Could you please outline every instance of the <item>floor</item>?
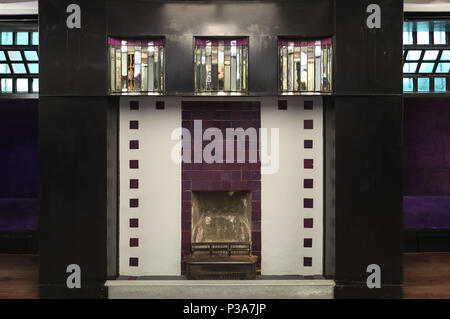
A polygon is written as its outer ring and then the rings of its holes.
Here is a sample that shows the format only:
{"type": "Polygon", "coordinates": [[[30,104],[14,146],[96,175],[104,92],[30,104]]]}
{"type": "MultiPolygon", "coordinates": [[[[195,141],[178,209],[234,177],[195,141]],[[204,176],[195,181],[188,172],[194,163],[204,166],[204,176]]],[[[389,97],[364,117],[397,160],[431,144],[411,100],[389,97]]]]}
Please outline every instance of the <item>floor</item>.
{"type": "MultiPolygon", "coordinates": [[[[410,253],[404,254],[404,298],[443,298],[450,299],[450,252],[442,253],[410,253]]],[[[38,271],[39,263],[38,256],[34,255],[0,255],[0,299],[34,298],[38,298],[38,271]]]]}
{"type": "Polygon", "coordinates": [[[37,255],[0,255],[0,299],[33,299],[38,298],[38,271],[39,263],[37,255]]]}
{"type": "Polygon", "coordinates": [[[435,253],[410,253],[404,254],[404,286],[403,290],[404,298],[409,299],[421,298],[432,299],[436,299],[441,298],[450,299],[450,252],[435,253]]]}

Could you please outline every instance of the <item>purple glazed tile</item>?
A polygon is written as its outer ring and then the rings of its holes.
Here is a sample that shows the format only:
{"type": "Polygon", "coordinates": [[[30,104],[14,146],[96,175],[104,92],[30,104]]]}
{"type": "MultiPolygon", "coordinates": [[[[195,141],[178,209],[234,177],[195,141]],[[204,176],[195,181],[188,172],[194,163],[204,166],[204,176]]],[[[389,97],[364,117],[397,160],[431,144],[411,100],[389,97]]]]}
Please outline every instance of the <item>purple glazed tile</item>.
{"type": "Polygon", "coordinates": [[[139,207],[139,199],[135,198],[131,198],[133,199],[130,199],[130,203],[129,203],[131,208],[135,208],[139,207]]]}
{"type": "Polygon", "coordinates": [[[303,260],[303,266],[307,267],[311,267],[312,265],[312,257],[304,257],[303,260]]]}
{"type": "Polygon", "coordinates": [[[313,228],[313,218],[304,218],[304,228],[313,228]]]}
{"type": "Polygon", "coordinates": [[[304,198],[304,208],[313,208],[313,199],[311,198],[304,198]]]}
{"type": "Polygon", "coordinates": [[[139,226],[139,219],[137,218],[130,218],[129,222],[130,226],[130,228],[138,228],[139,226]]]}
{"type": "Polygon", "coordinates": [[[130,238],[130,247],[138,247],[139,245],[139,239],[137,238],[130,238]]]}
{"type": "Polygon", "coordinates": [[[304,179],[303,187],[309,189],[309,188],[313,188],[313,179],[304,179]]]}
{"type": "Polygon", "coordinates": [[[131,160],[130,159],[129,164],[130,169],[138,169],[139,167],[139,161],[137,160],[131,160]]]}
{"type": "Polygon", "coordinates": [[[313,169],[313,159],[304,159],[304,169],[313,169]]]}
{"type": "Polygon", "coordinates": [[[304,120],[304,129],[313,129],[313,120],[304,120]]]}
{"type": "Polygon", "coordinates": [[[138,267],[139,261],[140,260],[136,257],[130,257],[129,260],[129,266],[134,267],[138,267]]]}
{"type": "Polygon", "coordinates": [[[311,140],[304,140],[304,148],[307,149],[312,149],[313,147],[313,141],[311,140]]]}
{"type": "Polygon", "coordinates": [[[257,171],[243,171],[242,175],[242,179],[245,180],[260,180],[261,178],[261,174],[259,170],[255,170],[257,171]]]}
{"type": "Polygon", "coordinates": [[[137,120],[131,120],[129,123],[129,128],[132,129],[139,129],[139,121],[137,120]]]}
{"type": "Polygon", "coordinates": [[[304,245],[302,246],[309,248],[307,247],[312,247],[312,238],[304,238],[304,245]]]}
{"type": "Polygon", "coordinates": [[[232,171],[232,179],[233,181],[240,180],[241,180],[241,171],[232,171]]]}
{"type": "Polygon", "coordinates": [[[304,109],[307,110],[312,110],[313,108],[313,101],[311,100],[305,100],[304,103],[304,109]]]}
{"type": "Polygon", "coordinates": [[[138,189],[139,187],[139,180],[137,179],[130,179],[130,189],[138,189]]]}
{"type": "Polygon", "coordinates": [[[139,141],[137,140],[130,140],[129,143],[129,148],[132,149],[139,149],[139,141]]]}
{"type": "Polygon", "coordinates": [[[225,171],[221,172],[220,176],[220,180],[223,181],[230,181],[231,173],[228,171],[225,171]]]}

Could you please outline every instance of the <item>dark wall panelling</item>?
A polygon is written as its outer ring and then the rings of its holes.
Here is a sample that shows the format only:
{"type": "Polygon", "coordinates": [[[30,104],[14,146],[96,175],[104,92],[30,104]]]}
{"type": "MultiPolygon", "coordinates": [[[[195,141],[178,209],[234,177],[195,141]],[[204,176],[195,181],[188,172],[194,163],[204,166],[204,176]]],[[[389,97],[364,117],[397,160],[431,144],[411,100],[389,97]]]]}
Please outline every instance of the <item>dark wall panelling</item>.
{"type": "Polygon", "coordinates": [[[73,297],[94,294],[103,284],[106,277],[106,234],[107,220],[106,215],[107,191],[107,152],[106,125],[108,102],[108,97],[91,98],[75,97],[40,97],[39,104],[40,184],[39,204],[40,212],[40,225],[39,229],[40,241],[39,251],[40,255],[40,275],[41,297],[73,297]],[[81,267],[82,289],[67,289],[66,284],[66,269],[69,264],[77,264],[81,267]]]}
{"type": "Polygon", "coordinates": [[[38,254],[38,231],[22,231],[18,230],[12,231],[6,231],[2,230],[0,233],[0,254],[38,254]]]}
{"type": "Polygon", "coordinates": [[[337,56],[335,62],[335,90],[337,94],[353,94],[357,93],[374,94],[398,94],[402,92],[402,50],[403,0],[380,0],[375,2],[371,1],[351,0],[342,1],[336,0],[336,40],[335,47],[337,56]],[[381,29],[369,29],[366,25],[366,7],[371,3],[375,3],[381,6],[381,29]]]}
{"type": "Polygon", "coordinates": [[[405,242],[404,249],[405,252],[450,252],[450,229],[405,229],[404,234],[404,238],[405,242]]]}
{"type": "Polygon", "coordinates": [[[77,96],[100,95],[106,95],[107,91],[108,79],[106,24],[105,0],[88,1],[84,0],[75,1],[81,8],[81,29],[67,29],[66,24],[66,7],[74,1],[66,0],[44,0],[39,2],[39,44],[40,65],[39,70],[40,74],[40,96],[53,95],[73,95],[77,96]]]}
{"type": "Polygon", "coordinates": [[[336,218],[336,276],[338,283],[336,290],[336,297],[358,297],[401,296],[402,270],[402,199],[400,195],[402,191],[402,96],[396,97],[343,97],[335,99],[336,125],[336,202],[335,210],[336,218]],[[382,287],[378,289],[369,289],[366,285],[367,274],[366,269],[369,264],[378,264],[381,268],[382,287]]]}

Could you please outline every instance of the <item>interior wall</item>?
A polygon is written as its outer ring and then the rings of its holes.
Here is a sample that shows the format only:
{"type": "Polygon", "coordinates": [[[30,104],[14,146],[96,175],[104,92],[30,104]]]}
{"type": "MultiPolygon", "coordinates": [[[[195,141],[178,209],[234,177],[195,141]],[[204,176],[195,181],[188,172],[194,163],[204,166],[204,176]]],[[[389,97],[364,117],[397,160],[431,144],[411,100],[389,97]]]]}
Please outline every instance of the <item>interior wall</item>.
{"type": "Polygon", "coordinates": [[[402,295],[402,258],[403,244],[402,221],[402,123],[403,109],[401,96],[373,96],[371,97],[339,97],[335,99],[336,147],[336,200],[335,204],[336,218],[336,274],[337,282],[335,293],[338,298],[349,298],[353,296],[372,298],[384,297],[397,298],[402,295]],[[381,272],[381,287],[377,289],[369,289],[366,284],[368,275],[367,267],[372,264],[380,265],[381,272]]]}
{"type": "Polygon", "coordinates": [[[155,275],[180,275],[181,249],[181,164],[173,162],[171,157],[172,149],[177,142],[171,139],[173,130],[180,127],[181,121],[181,104],[178,98],[164,98],[165,104],[165,109],[156,109],[156,102],[161,99],[149,97],[121,97],[120,102],[119,147],[120,192],[119,207],[119,274],[132,276],[155,275]],[[130,108],[130,101],[139,101],[138,109],[130,108]],[[130,161],[137,161],[138,168],[134,168],[130,161]],[[138,149],[133,148],[137,145],[132,146],[138,140],[138,149]]]}
{"type": "Polygon", "coordinates": [[[40,298],[63,298],[67,297],[78,298],[101,298],[105,296],[104,280],[107,276],[106,268],[107,226],[106,208],[107,198],[107,154],[106,121],[109,97],[47,97],[39,96],[39,103],[39,265],[40,298]],[[82,285],[80,289],[68,289],[66,282],[68,274],[66,270],[70,264],[80,265],[82,285]]]}
{"type": "MultiPolygon", "coordinates": [[[[322,97],[288,97],[286,110],[278,110],[277,98],[267,98],[262,100],[261,117],[261,127],[269,129],[279,127],[279,161],[278,170],[271,174],[263,174],[261,179],[262,203],[262,275],[323,275],[323,126],[322,97]],[[305,160],[312,160],[312,168],[305,168],[305,160]],[[305,148],[305,140],[312,141],[312,148],[305,148]],[[313,121],[311,130],[307,121],[313,121]]],[[[271,149],[270,154],[274,154],[275,149],[271,149]]]]}

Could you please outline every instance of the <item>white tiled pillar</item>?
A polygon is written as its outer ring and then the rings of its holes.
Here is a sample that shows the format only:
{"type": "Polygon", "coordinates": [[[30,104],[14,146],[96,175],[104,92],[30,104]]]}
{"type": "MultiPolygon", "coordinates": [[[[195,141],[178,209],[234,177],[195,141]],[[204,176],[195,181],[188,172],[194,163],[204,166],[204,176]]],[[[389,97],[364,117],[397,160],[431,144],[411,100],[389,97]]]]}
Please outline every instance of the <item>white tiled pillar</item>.
{"type": "Polygon", "coordinates": [[[177,143],[171,139],[172,131],[181,126],[181,110],[180,101],[174,98],[148,97],[121,97],[120,101],[119,150],[120,183],[119,226],[119,274],[128,276],[179,275],[181,258],[181,213],[181,164],[174,163],[171,158],[172,147],[177,143]],[[164,101],[164,109],[156,109],[156,101],[164,101]]]}
{"type": "Polygon", "coordinates": [[[323,238],[323,118],[322,97],[263,98],[261,112],[261,127],[269,129],[274,128],[279,128],[279,168],[277,172],[272,174],[263,174],[261,179],[262,205],[262,275],[322,275],[323,238]],[[287,101],[287,109],[278,109],[278,99],[287,101]]]}

